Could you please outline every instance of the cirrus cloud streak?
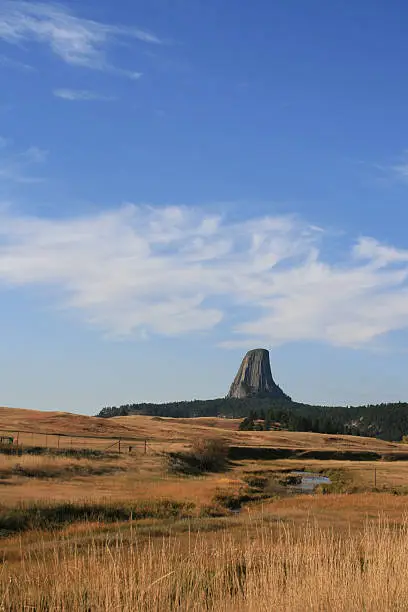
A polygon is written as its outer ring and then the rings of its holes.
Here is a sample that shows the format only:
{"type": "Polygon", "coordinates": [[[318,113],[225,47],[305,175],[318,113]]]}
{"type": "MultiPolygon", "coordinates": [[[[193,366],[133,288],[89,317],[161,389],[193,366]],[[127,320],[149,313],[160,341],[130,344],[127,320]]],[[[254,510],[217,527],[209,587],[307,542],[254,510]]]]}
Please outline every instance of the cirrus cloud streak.
{"type": "Polygon", "coordinates": [[[145,44],[161,44],[161,40],[154,34],[138,28],[103,23],[81,17],[75,14],[67,7],[61,3],[28,1],[24,0],[1,0],[0,5],[0,40],[15,45],[33,42],[45,44],[50,48],[52,52],[67,64],[112,72],[133,79],[138,79],[141,75],[139,71],[128,70],[114,66],[107,60],[107,50],[110,45],[120,42],[125,38],[137,40],[145,44]]]}

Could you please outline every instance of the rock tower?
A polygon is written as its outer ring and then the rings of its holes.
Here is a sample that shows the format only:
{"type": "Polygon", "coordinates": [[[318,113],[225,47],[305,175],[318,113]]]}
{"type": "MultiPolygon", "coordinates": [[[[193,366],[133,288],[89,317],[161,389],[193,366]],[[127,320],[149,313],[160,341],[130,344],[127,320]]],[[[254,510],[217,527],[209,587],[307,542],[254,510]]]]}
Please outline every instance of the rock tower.
{"type": "Polygon", "coordinates": [[[255,349],[247,352],[231,386],[227,397],[232,398],[263,397],[279,398],[291,400],[274,381],[272,375],[269,356],[269,351],[265,349],[255,349]]]}

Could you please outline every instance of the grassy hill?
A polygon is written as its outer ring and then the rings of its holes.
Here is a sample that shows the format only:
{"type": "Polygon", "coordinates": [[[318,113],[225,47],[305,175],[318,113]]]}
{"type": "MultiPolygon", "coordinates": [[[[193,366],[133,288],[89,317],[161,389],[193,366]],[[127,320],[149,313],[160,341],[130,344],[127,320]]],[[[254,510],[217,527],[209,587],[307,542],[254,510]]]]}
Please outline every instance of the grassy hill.
{"type": "Polygon", "coordinates": [[[23,432],[21,440],[31,442],[31,432],[34,432],[33,442],[44,444],[42,439],[46,434],[50,436],[60,434],[78,436],[83,436],[85,445],[87,440],[86,436],[97,436],[107,440],[116,438],[141,440],[148,439],[151,444],[167,444],[172,442],[189,443],[198,438],[209,437],[221,437],[230,445],[264,446],[268,447],[302,449],[370,450],[381,452],[389,452],[401,450],[401,444],[360,436],[324,434],[309,432],[283,431],[239,431],[240,419],[231,419],[216,417],[178,418],[135,415],[105,418],[60,412],[44,412],[33,410],[2,407],[0,411],[0,431],[6,432],[17,431],[23,432]]]}

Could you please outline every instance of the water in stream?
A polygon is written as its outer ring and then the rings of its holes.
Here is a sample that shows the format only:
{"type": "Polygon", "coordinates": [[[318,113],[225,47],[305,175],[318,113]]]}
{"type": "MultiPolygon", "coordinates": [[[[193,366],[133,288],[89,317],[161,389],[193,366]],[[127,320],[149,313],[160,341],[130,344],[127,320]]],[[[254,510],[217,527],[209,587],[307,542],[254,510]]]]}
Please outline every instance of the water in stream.
{"type": "Polygon", "coordinates": [[[305,493],[312,493],[318,485],[323,484],[331,484],[330,478],[317,473],[302,471],[295,471],[290,474],[302,478],[299,484],[295,485],[295,489],[299,490],[305,493]]]}

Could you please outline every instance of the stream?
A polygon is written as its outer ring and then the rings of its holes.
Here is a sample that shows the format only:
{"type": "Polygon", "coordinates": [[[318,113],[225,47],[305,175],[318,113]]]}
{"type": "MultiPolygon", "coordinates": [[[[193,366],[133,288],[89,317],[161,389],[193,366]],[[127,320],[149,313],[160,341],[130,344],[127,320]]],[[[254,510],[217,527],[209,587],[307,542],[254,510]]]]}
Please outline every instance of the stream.
{"type": "Polygon", "coordinates": [[[317,473],[302,471],[294,471],[289,475],[294,476],[301,477],[301,482],[293,487],[294,489],[306,493],[312,493],[318,485],[323,484],[331,484],[330,478],[317,473]]]}

